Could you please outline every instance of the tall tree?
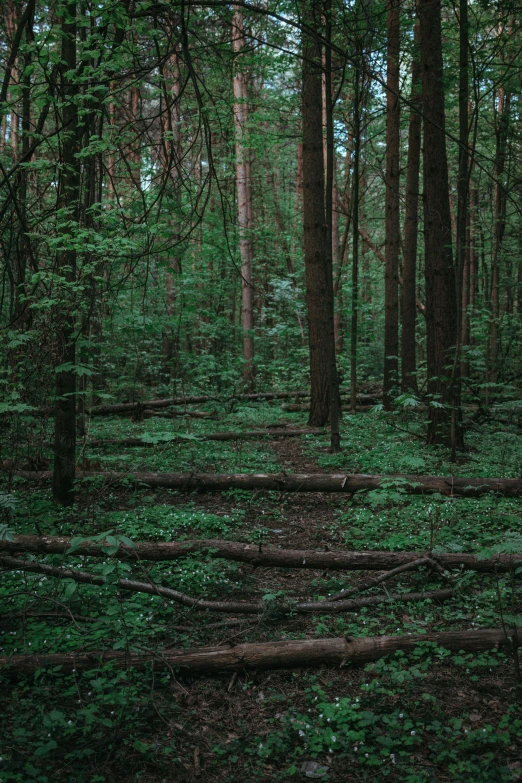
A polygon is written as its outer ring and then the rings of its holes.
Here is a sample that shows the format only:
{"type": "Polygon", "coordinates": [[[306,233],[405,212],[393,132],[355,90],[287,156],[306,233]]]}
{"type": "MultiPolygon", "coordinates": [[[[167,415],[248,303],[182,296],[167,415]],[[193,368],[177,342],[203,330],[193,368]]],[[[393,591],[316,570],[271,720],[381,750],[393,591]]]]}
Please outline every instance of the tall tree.
{"type": "MultiPolygon", "coordinates": [[[[463,325],[467,322],[467,313],[469,282],[468,221],[469,211],[469,154],[468,150],[469,132],[469,60],[468,49],[469,45],[468,0],[460,0],[459,5],[459,141],[458,164],[456,250],[456,296],[457,326],[455,354],[451,377],[451,395],[455,398],[456,383],[460,382],[463,366],[461,359],[461,350],[463,338],[468,339],[463,325]]],[[[460,408],[453,404],[451,430],[451,439],[452,459],[456,458],[458,420],[461,416],[460,408]]]]}
{"type": "Polygon", "coordinates": [[[63,505],[71,505],[74,501],[74,486],[76,451],[76,373],[75,316],[71,290],[76,278],[77,255],[74,232],[78,224],[80,193],[80,165],[77,155],[80,148],[80,136],[76,98],[77,88],[74,77],[77,57],[76,36],[77,32],[76,5],[74,0],[64,5],[61,23],[61,58],[59,74],[59,92],[61,108],[61,176],[59,188],[59,200],[62,246],[57,255],[57,273],[61,276],[64,302],[62,312],[58,314],[58,329],[59,359],[55,374],[54,462],[53,477],[53,496],[55,501],[63,505]]]}
{"type": "Polygon", "coordinates": [[[248,78],[241,60],[241,55],[245,47],[244,19],[240,8],[236,6],[233,18],[233,49],[237,57],[233,79],[236,170],[239,235],[241,263],[243,352],[244,362],[244,381],[249,389],[253,388],[254,376],[254,295],[252,275],[253,250],[252,233],[253,224],[252,207],[250,154],[245,141],[248,125],[248,78]]]}
{"type": "Polygon", "coordinates": [[[322,30],[322,4],[316,0],[304,0],[302,7],[303,33],[302,38],[302,111],[303,165],[303,222],[305,273],[309,339],[311,398],[309,423],[322,426],[329,422],[333,390],[332,368],[335,364],[334,328],[333,323],[333,288],[328,270],[327,256],[332,257],[327,251],[327,233],[325,207],[325,184],[323,150],[322,104],[322,49],[320,41],[322,30]]]}
{"type": "MultiPolygon", "coordinates": [[[[452,232],[450,211],[448,169],[445,138],[445,118],[440,0],[419,0],[420,38],[424,127],[423,156],[424,202],[425,275],[426,287],[427,363],[429,409],[427,443],[450,443],[451,408],[456,402],[452,397],[450,379],[454,362],[457,333],[457,321],[455,275],[452,252],[452,232]]],[[[461,427],[456,435],[459,445],[464,441],[461,427]]]]}
{"type": "Polygon", "coordinates": [[[414,38],[415,48],[411,68],[411,85],[407,164],[403,264],[403,277],[401,303],[402,328],[401,333],[401,388],[403,392],[411,391],[417,394],[416,347],[416,277],[418,232],[420,156],[421,156],[422,102],[419,55],[418,51],[419,33],[419,25],[418,20],[415,25],[414,38]]]}
{"type": "Polygon", "coordinates": [[[399,327],[398,290],[400,233],[400,206],[399,193],[400,171],[400,63],[400,0],[389,0],[387,23],[388,42],[387,55],[386,147],[386,173],[385,218],[386,241],[385,248],[385,325],[384,348],[384,376],[383,387],[385,408],[391,407],[391,394],[398,381],[399,327]]]}
{"type": "Polygon", "coordinates": [[[340,435],[339,431],[340,417],[340,399],[335,347],[335,331],[334,308],[335,304],[333,275],[334,237],[333,230],[334,222],[333,218],[334,210],[334,179],[335,175],[334,162],[335,153],[334,144],[333,110],[332,91],[332,52],[331,47],[332,25],[331,15],[332,11],[331,0],[326,0],[324,5],[325,25],[325,49],[324,53],[325,71],[325,88],[324,92],[326,144],[325,190],[326,249],[325,268],[328,303],[328,308],[331,315],[328,325],[331,330],[329,337],[329,367],[331,448],[333,452],[340,450],[340,435]]]}

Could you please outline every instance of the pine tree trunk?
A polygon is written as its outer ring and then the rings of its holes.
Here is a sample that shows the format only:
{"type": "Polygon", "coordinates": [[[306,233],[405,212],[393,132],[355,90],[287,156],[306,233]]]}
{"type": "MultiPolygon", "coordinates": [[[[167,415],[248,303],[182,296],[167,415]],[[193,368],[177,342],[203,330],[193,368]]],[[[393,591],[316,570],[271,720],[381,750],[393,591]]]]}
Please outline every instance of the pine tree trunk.
{"type": "MultiPolygon", "coordinates": [[[[323,149],[322,106],[322,58],[321,45],[317,38],[303,33],[302,100],[303,177],[303,225],[306,292],[309,337],[311,400],[309,425],[324,426],[330,420],[331,351],[335,351],[333,323],[333,292],[328,290],[328,278],[325,260],[326,254],[325,187],[323,149]]],[[[321,9],[315,0],[304,0],[302,9],[304,23],[313,31],[321,32],[321,9]]]]}
{"type": "MultiPolygon", "coordinates": [[[[248,122],[248,100],[247,77],[238,64],[233,78],[234,100],[234,114],[236,161],[236,171],[239,235],[241,263],[242,311],[243,347],[244,368],[243,373],[246,387],[252,390],[254,381],[254,340],[253,336],[254,322],[254,293],[252,279],[252,265],[253,261],[251,183],[249,152],[245,145],[248,122]]],[[[242,10],[235,8],[232,26],[233,30],[233,50],[238,57],[244,49],[244,24],[242,10]]]]}
{"type": "MultiPolygon", "coordinates": [[[[403,392],[412,391],[415,395],[418,391],[416,368],[416,277],[418,234],[419,190],[420,160],[421,151],[422,109],[421,78],[418,51],[415,51],[412,63],[412,80],[410,101],[412,105],[409,122],[407,171],[403,263],[403,279],[401,305],[402,324],[401,339],[401,388],[403,392]]],[[[415,43],[418,47],[419,37],[419,25],[418,20],[415,26],[415,43]]]]}
{"type": "Polygon", "coordinates": [[[386,170],[385,219],[386,236],[385,255],[385,313],[383,402],[386,409],[391,408],[391,398],[398,381],[399,328],[398,291],[400,232],[400,206],[399,193],[400,171],[400,102],[399,98],[400,80],[399,76],[400,32],[400,0],[391,0],[388,9],[387,27],[388,31],[386,131],[386,170]]]}
{"type": "Polygon", "coordinates": [[[451,405],[449,381],[452,370],[457,333],[457,322],[455,280],[452,251],[452,233],[449,198],[448,170],[445,141],[445,121],[441,27],[441,0],[419,0],[421,62],[424,118],[423,168],[424,180],[424,224],[426,299],[428,397],[430,402],[429,413],[427,440],[430,444],[450,443],[451,405]]]}

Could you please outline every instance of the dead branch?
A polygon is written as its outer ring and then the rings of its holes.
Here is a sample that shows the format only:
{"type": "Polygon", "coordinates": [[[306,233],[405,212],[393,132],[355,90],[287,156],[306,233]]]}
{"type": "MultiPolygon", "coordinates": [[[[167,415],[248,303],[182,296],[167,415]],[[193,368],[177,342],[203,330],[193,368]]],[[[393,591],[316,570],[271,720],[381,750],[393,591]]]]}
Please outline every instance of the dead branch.
{"type": "MultiPolygon", "coordinates": [[[[261,601],[256,602],[210,601],[191,597],[176,590],[154,584],[125,579],[120,579],[111,583],[123,590],[160,596],[194,609],[216,612],[231,612],[247,614],[259,614],[269,609],[268,603],[261,601]]],[[[384,594],[353,600],[332,602],[325,600],[313,602],[293,602],[285,605],[277,603],[276,607],[278,612],[283,613],[295,612],[306,613],[317,611],[331,613],[351,611],[367,606],[382,603],[403,601],[407,602],[426,599],[443,600],[452,596],[454,592],[450,589],[436,591],[398,594],[392,595],[384,594]]],[[[33,561],[27,561],[9,557],[0,557],[0,568],[4,570],[16,570],[34,572],[62,579],[71,579],[77,582],[95,585],[106,585],[106,577],[94,575],[88,572],[51,566],[33,561]]]]}

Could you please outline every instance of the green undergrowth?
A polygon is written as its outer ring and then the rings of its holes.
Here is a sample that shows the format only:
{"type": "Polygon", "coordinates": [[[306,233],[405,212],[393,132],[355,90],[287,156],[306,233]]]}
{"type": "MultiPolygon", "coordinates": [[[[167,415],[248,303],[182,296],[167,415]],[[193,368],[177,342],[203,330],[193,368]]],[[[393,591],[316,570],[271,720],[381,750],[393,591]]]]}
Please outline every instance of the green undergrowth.
{"type": "MultiPolygon", "coordinates": [[[[447,685],[436,697],[432,692],[433,680],[443,665],[450,675],[468,664],[471,656],[454,655],[432,644],[419,645],[410,656],[400,652],[366,667],[364,681],[349,694],[335,682],[313,684],[306,688],[302,711],[290,705],[281,705],[283,709],[268,721],[270,728],[265,734],[256,736],[248,745],[248,766],[275,763],[281,770],[275,779],[301,778],[302,768],[316,771],[315,776],[327,781],[335,774],[350,769],[354,780],[390,780],[423,783],[446,779],[455,783],[509,781],[516,779],[513,773],[518,767],[517,747],[522,737],[522,712],[518,704],[511,705],[504,714],[484,709],[462,710],[453,698],[448,705],[447,685]],[[442,769],[448,777],[440,777],[442,769]]],[[[495,671],[504,663],[504,656],[493,651],[473,657],[473,669],[494,683],[495,671]]],[[[225,757],[237,753],[237,745],[215,747],[215,753],[225,757]]],[[[266,700],[279,701],[277,693],[272,693],[266,700]]],[[[495,707],[495,697],[484,700],[495,707]]]]}
{"type": "MultiPolygon", "coordinates": [[[[13,570],[1,575],[0,655],[121,649],[139,651],[289,639],[420,634],[436,631],[521,625],[520,574],[477,573],[456,569],[445,575],[425,566],[367,590],[368,597],[452,588],[455,594],[446,600],[387,601],[339,614],[296,615],[291,602],[303,597],[318,601],[365,581],[369,574],[261,569],[216,559],[208,551],[165,563],[138,563],[117,558],[122,540],[178,541],[201,538],[246,541],[262,546],[398,551],[473,552],[481,556],[522,550],[520,500],[489,495],[478,498],[409,495],[406,481],[390,477],[375,491],[323,497],[237,490],[212,495],[161,490],[155,491],[130,481],[109,485],[97,479],[79,480],[76,507],[59,511],[52,503],[49,488],[14,478],[0,490],[1,535],[20,533],[96,537],[107,551],[103,558],[55,555],[36,558],[45,564],[81,569],[106,579],[102,587],[13,570]],[[153,595],[120,591],[115,582],[123,578],[154,582],[200,599],[261,601],[263,612],[229,628],[215,625],[224,615],[185,607],[153,595]]],[[[122,779],[152,783],[195,780],[193,749],[201,750],[201,771],[211,783],[308,779],[307,771],[332,783],[385,780],[401,783],[501,783],[518,780],[522,740],[520,709],[513,660],[499,653],[454,654],[423,644],[416,652],[379,661],[364,670],[346,667],[303,674],[277,672],[240,677],[231,691],[230,677],[195,680],[180,673],[118,672],[105,665],[71,675],[50,668],[23,678],[0,672],[0,783],[119,783],[122,779]],[[208,700],[213,721],[202,722],[208,700]],[[206,695],[192,703],[192,693],[206,695]]],[[[84,449],[85,467],[138,471],[271,472],[289,468],[270,441],[217,443],[197,440],[206,431],[260,428],[264,422],[304,424],[303,414],[282,414],[277,405],[219,406],[220,421],[96,419],[91,422],[91,438],[145,437],[154,447],[84,449]],[[181,445],[167,440],[178,433],[186,435],[181,445]]],[[[518,434],[506,439],[487,425],[467,437],[471,449],[452,465],[445,450],[427,448],[417,436],[423,427],[418,417],[361,414],[342,421],[343,453],[328,454],[328,436],[299,438],[288,453],[312,459],[325,471],[519,477],[521,452],[518,434]]]]}
{"type": "MultiPolygon", "coordinates": [[[[483,477],[522,477],[522,433],[511,428],[502,428],[493,424],[483,424],[479,431],[471,430],[466,433],[466,451],[459,454],[457,463],[450,463],[448,449],[444,447],[428,447],[423,443],[425,428],[420,414],[369,413],[345,414],[341,428],[342,452],[338,454],[321,454],[317,460],[319,466],[328,472],[340,470],[349,473],[390,474],[406,474],[483,477]]],[[[317,457],[317,447],[327,445],[327,438],[315,438],[308,453],[317,457]]]]}

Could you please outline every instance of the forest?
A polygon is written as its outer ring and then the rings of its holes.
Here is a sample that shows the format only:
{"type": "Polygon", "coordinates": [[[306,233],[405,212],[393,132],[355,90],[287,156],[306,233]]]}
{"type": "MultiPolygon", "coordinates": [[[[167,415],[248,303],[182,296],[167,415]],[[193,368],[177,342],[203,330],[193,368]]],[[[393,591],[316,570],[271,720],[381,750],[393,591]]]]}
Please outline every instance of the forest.
{"type": "Polygon", "coordinates": [[[522,779],[522,221],[522,6],[513,0],[0,0],[0,783],[241,783],[315,779],[337,783],[511,783],[522,779]]]}

